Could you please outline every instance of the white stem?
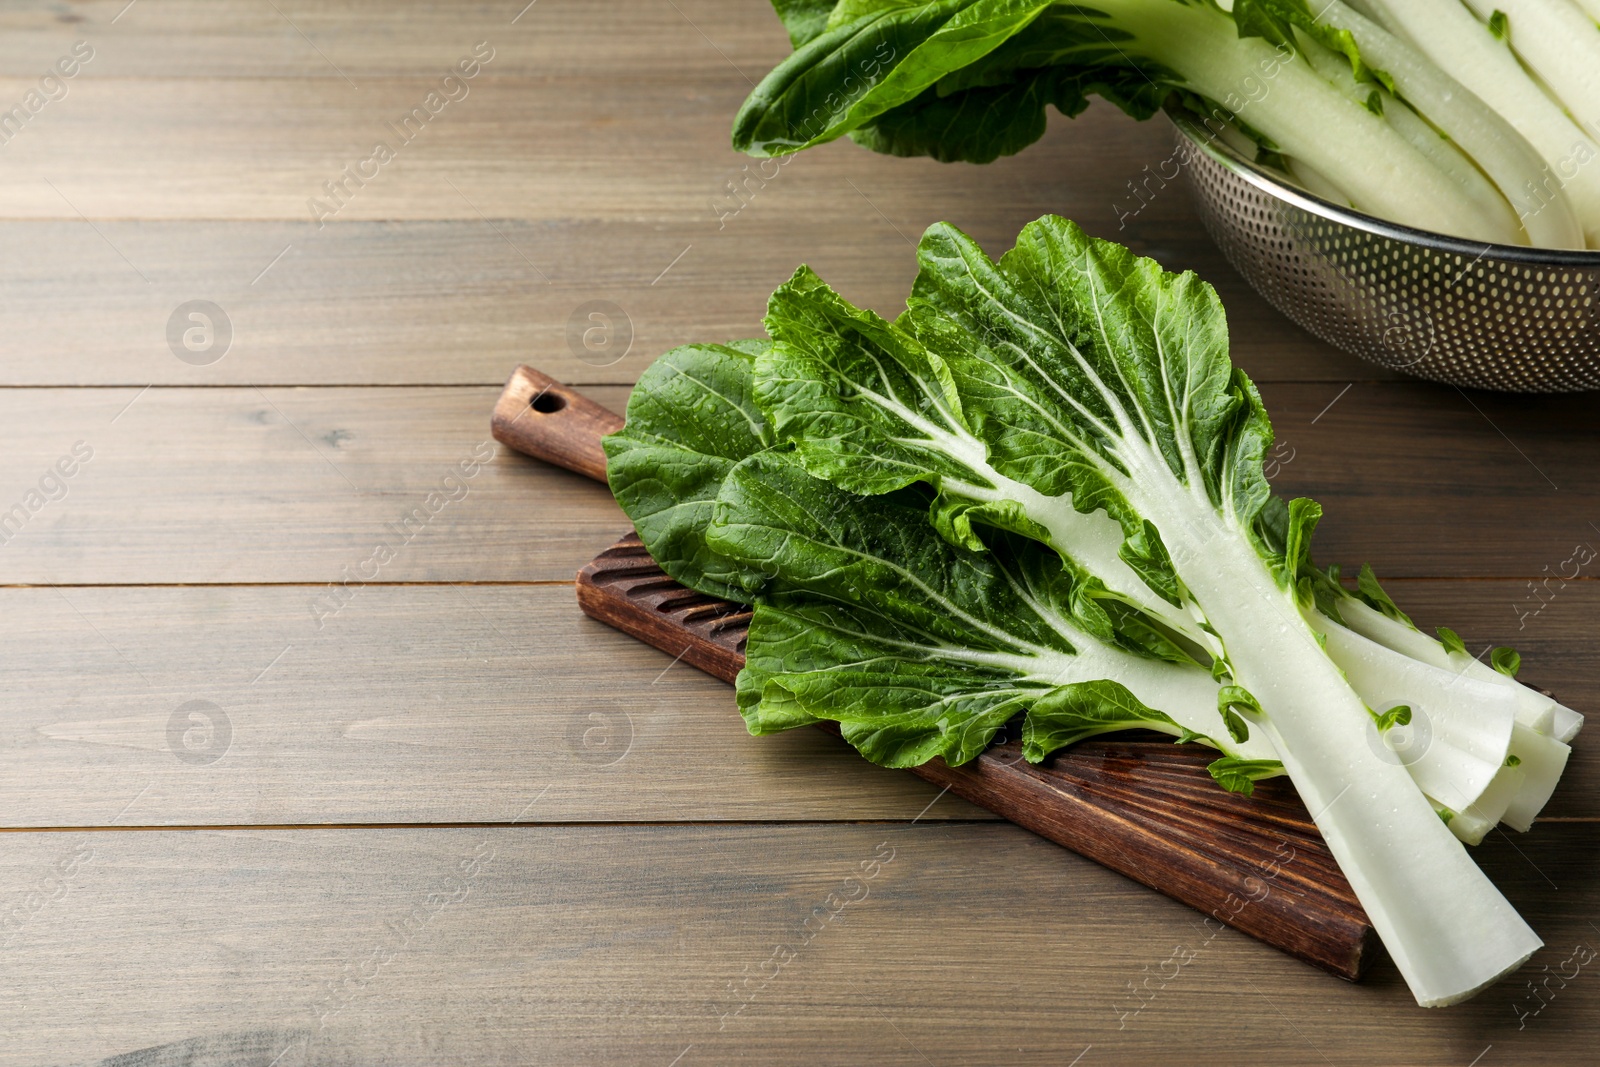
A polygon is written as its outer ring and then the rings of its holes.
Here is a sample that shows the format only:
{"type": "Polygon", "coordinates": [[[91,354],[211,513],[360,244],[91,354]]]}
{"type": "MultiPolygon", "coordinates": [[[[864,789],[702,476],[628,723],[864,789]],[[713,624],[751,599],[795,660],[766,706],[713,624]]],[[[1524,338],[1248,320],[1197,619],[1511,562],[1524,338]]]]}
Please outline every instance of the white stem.
{"type": "Polygon", "coordinates": [[[1419,1004],[1438,1007],[1466,999],[1526,960],[1542,942],[1474,863],[1400,764],[1386,761],[1366,743],[1370,716],[1300,616],[1291,594],[1279,587],[1244,532],[1230,526],[1199,490],[1179,484],[1157,456],[1128,455],[1129,476],[1120,487],[1136,510],[1150,518],[1162,532],[1177,571],[1223,637],[1240,636],[1227,644],[1237,680],[1259,700],[1266,714],[1260,719],[1330,848],[1419,1004]]]}
{"type": "Polygon", "coordinates": [[[1509,21],[1511,50],[1539,75],[1579,124],[1592,133],[1600,127],[1600,30],[1589,17],[1567,0],[1465,0],[1480,18],[1487,20],[1499,9],[1509,21]]]}
{"type": "Polygon", "coordinates": [[[1582,715],[1560,704],[1555,704],[1553,710],[1553,725],[1549,732],[1550,736],[1558,740],[1569,744],[1581,729],[1584,721],[1582,715]]]}
{"type": "Polygon", "coordinates": [[[1362,84],[1356,80],[1346,57],[1332,52],[1300,33],[1298,39],[1303,53],[1320,76],[1349,99],[1365,108],[1368,99],[1375,94],[1381,106],[1383,118],[1423,156],[1452,180],[1475,205],[1488,227],[1492,224],[1499,232],[1493,239],[1498,243],[1523,243],[1522,227],[1510,205],[1483,173],[1457,148],[1407,106],[1388,93],[1371,84],[1362,84]]]}
{"type": "Polygon", "coordinates": [[[1288,163],[1289,175],[1294,182],[1312,194],[1331,203],[1343,206],[1350,206],[1349,198],[1328,179],[1309,165],[1300,160],[1290,159],[1288,163]]]}
{"type": "Polygon", "coordinates": [[[1518,129],[1412,46],[1338,0],[1319,0],[1313,5],[1319,22],[1351,32],[1366,63],[1388,75],[1404,98],[1466,152],[1483,169],[1515,209],[1533,245],[1554,248],[1584,248],[1584,234],[1572,204],[1550,167],[1518,129]]]}
{"type": "Polygon", "coordinates": [[[1498,40],[1457,0],[1364,0],[1385,28],[1405,39],[1510,122],[1522,133],[1550,166],[1575,207],[1590,247],[1600,248],[1600,165],[1600,148],[1526,72],[1508,46],[1498,40]]]}
{"type": "Polygon", "coordinates": [[[1502,820],[1515,797],[1526,789],[1526,775],[1520,767],[1505,767],[1490,788],[1474,804],[1458,809],[1450,805],[1444,805],[1457,813],[1460,822],[1454,819],[1449,823],[1452,831],[1464,844],[1479,845],[1489,831],[1502,820]]]}
{"type": "Polygon", "coordinates": [[[1375,725],[1368,730],[1368,744],[1394,754],[1426,794],[1459,812],[1476,803],[1501,773],[1510,747],[1517,703],[1514,695],[1502,687],[1463,677],[1458,673],[1428,665],[1395,652],[1320,615],[1307,621],[1324,635],[1326,656],[1345,672],[1346,680],[1368,707],[1380,713],[1402,703],[1413,709],[1411,725],[1391,727],[1390,733],[1402,735],[1408,743],[1401,745],[1377,733],[1375,725]]]}
{"type": "Polygon", "coordinates": [[[1176,72],[1193,91],[1235,113],[1245,123],[1271,140],[1287,157],[1303,159],[1345,193],[1359,210],[1417,227],[1482,241],[1497,241],[1501,229],[1484,218],[1469,198],[1380,117],[1344,97],[1288,48],[1281,51],[1260,38],[1239,38],[1233,19],[1206,4],[1177,4],[1169,0],[1097,0],[1092,8],[1109,12],[1119,28],[1131,30],[1134,39],[1125,45],[1176,72]]]}
{"type": "Polygon", "coordinates": [[[1584,723],[1582,716],[1552,699],[1502,674],[1480,660],[1468,655],[1450,653],[1435,639],[1401,622],[1391,619],[1353,597],[1346,597],[1339,602],[1339,612],[1344,623],[1352,629],[1377,642],[1428,664],[1461,672],[1469,677],[1515,690],[1518,700],[1518,722],[1563,742],[1570,742],[1584,723]]]}
{"type": "Polygon", "coordinates": [[[1569,746],[1551,737],[1542,735],[1519,724],[1514,729],[1510,752],[1520,760],[1519,767],[1510,769],[1520,770],[1524,778],[1522,788],[1518,790],[1503,814],[1503,821],[1515,830],[1526,832],[1549,799],[1565,768],[1571,751],[1569,746]]]}

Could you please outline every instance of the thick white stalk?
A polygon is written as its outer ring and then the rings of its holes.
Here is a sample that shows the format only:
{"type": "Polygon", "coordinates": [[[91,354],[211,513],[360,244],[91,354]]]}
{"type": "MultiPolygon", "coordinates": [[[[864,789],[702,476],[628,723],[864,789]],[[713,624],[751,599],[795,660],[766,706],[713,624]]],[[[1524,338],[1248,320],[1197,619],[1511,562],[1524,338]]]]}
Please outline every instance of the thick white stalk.
{"type": "Polygon", "coordinates": [[[1459,814],[1450,821],[1451,830],[1466,843],[1476,845],[1498,821],[1520,832],[1528,831],[1560,780],[1570,754],[1570,748],[1563,743],[1519,724],[1514,727],[1510,750],[1516,765],[1504,767],[1488,790],[1471,806],[1455,810],[1459,814]]]}
{"type": "MultiPolygon", "coordinates": [[[[1523,694],[1544,705],[1547,721],[1553,702],[1489,669],[1489,678],[1467,678],[1435,641],[1395,622],[1426,649],[1437,650],[1437,658],[1417,658],[1318,614],[1311,624],[1326,637],[1326,652],[1368,707],[1381,711],[1402,703],[1412,706],[1417,723],[1411,734],[1427,729],[1427,743],[1395,755],[1426,794],[1457,812],[1469,808],[1502,776],[1514,717],[1530,717],[1521,700],[1523,694]]],[[[983,457],[962,453],[963,461],[995,487],[948,482],[946,488],[976,500],[1012,500],[1049,533],[1049,543],[1097,578],[1118,598],[1148,613],[1217,653],[1214,636],[1195,625],[1205,620],[1195,604],[1187,613],[1157,596],[1116,553],[1122,529],[1102,511],[1079,513],[1067,497],[1049,497],[994,470],[983,457]]],[[[1198,686],[1191,680],[1176,690],[1152,676],[1132,691],[1148,706],[1165,712],[1187,728],[1212,736],[1219,724],[1215,714],[1216,686],[1198,686]]],[[[1257,748],[1258,732],[1246,746],[1232,746],[1224,734],[1219,741],[1229,753],[1252,759],[1277,759],[1271,748],[1257,748]]],[[[1535,814],[1554,787],[1553,781],[1536,802],[1535,814]]],[[[1376,749],[1382,747],[1374,729],[1369,739],[1376,749]]],[[[1078,645],[1089,639],[1068,635],[1078,645]]],[[[1139,673],[1129,665],[1118,672],[1139,673]]]]}
{"type": "Polygon", "coordinates": [[[1593,20],[1600,25],[1600,0],[1576,0],[1579,7],[1593,20]]]}
{"type": "Polygon", "coordinates": [[[1093,8],[1109,12],[1118,26],[1134,33],[1129,46],[1176,72],[1194,92],[1233,111],[1247,125],[1270,139],[1287,157],[1303,159],[1345,193],[1359,210],[1420,228],[1485,241],[1496,241],[1501,231],[1493,220],[1486,220],[1468,197],[1380,117],[1344,97],[1289,48],[1281,51],[1260,38],[1240,38],[1231,18],[1206,4],[1177,4],[1169,0],[1099,0],[1093,8]]]}
{"type": "Polygon", "coordinates": [[[1427,795],[1460,812],[1477,802],[1501,773],[1510,748],[1516,708],[1516,696],[1504,689],[1405,657],[1319,615],[1306,620],[1324,636],[1326,655],[1343,671],[1350,686],[1371,710],[1382,712],[1402,703],[1412,709],[1410,726],[1390,728],[1411,741],[1403,747],[1385,746],[1373,723],[1368,732],[1368,743],[1404,764],[1415,782],[1427,795]]]}
{"type": "Polygon", "coordinates": [[[1514,729],[1510,751],[1520,762],[1516,768],[1507,768],[1522,771],[1523,782],[1501,817],[1506,824],[1519,831],[1526,832],[1551,796],[1564,771],[1571,750],[1569,746],[1551,737],[1542,735],[1519,724],[1514,729]]]}
{"type": "MultiPolygon", "coordinates": [[[[1508,810],[1512,812],[1514,828],[1525,830],[1552,795],[1566,761],[1567,744],[1582,726],[1584,717],[1468,655],[1448,652],[1441,643],[1351,597],[1338,602],[1341,615],[1352,630],[1413,659],[1473,680],[1495,686],[1513,695],[1516,701],[1516,722],[1510,754],[1523,758],[1517,747],[1516,737],[1538,737],[1560,746],[1558,750],[1542,744],[1529,754],[1530,770],[1517,779],[1523,783],[1508,810]]],[[[1536,743],[1527,739],[1522,747],[1533,750],[1536,743]]]]}
{"type": "MultiPolygon", "coordinates": [[[[1203,493],[1177,481],[1162,459],[1130,442],[1119,450],[1131,474],[1120,487],[1135,508],[1160,528],[1176,569],[1226,643],[1236,680],[1254,695],[1266,713],[1259,718],[1331,850],[1420,1005],[1443,1006],[1468,998],[1526,960],[1543,943],[1475,864],[1401,765],[1384,759],[1366,743],[1370,715],[1299,614],[1291,593],[1280,588],[1244,532],[1223,519],[1203,493]]],[[[1204,485],[1197,472],[1191,472],[1192,485],[1204,485]]]]}
{"type": "Polygon", "coordinates": [[[1581,126],[1593,134],[1600,126],[1600,26],[1567,0],[1465,0],[1481,19],[1488,20],[1498,9],[1507,17],[1512,50],[1542,79],[1581,126]]]}
{"type": "Polygon", "coordinates": [[[1515,126],[1548,163],[1574,205],[1589,246],[1600,249],[1600,165],[1600,148],[1524,70],[1510,48],[1496,38],[1457,0],[1364,0],[1364,4],[1388,30],[1401,36],[1515,126]]]}
{"type": "Polygon", "coordinates": [[[1526,236],[1511,206],[1485,174],[1452,143],[1393,95],[1369,83],[1356,81],[1348,59],[1299,34],[1298,38],[1303,54],[1320,76],[1349,99],[1365,108],[1369,99],[1376,96],[1384,119],[1426,159],[1450,178],[1475,205],[1487,226],[1493,224],[1498,230],[1497,243],[1525,243],[1526,236]]]}
{"type": "Polygon", "coordinates": [[[1347,207],[1352,206],[1347,196],[1330,181],[1314,168],[1300,160],[1287,159],[1289,175],[1294,182],[1317,197],[1334,204],[1347,207]]]}
{"type": "MultiPolygon", "coordinates": [[[[1459,670],[1418,661],[1319,615],[1312,625],[1326,634],[1328,654],[1369,707],[1381,711],[1400,703],[1411,705],[1418,722],[1412,732],[1427,731],[1427,744],[1395,756],[1428,795],[1459,812],[1477,801],[1503,768],[1518,702],[1515,694],[1500,686],[1462,678],[1459,670]]],[[[1100,580],[1110,592],[1217,654],[1222,651],[1214,636],[1200,627],[1205,617],[1192,603],[1187,612],[1158,597],[1116,553],[1122,538],[1121,527],[1102,511],[1078,513],[1068,496],[1049,497],[994,470],[976,439],[958,457],[994,488],[947,480],[946,488],[970,499],[1017,502],[1030,519],[1047,530],[1050,544],[1100,580]]],[[[1196,704],[1193,693],[1134,692],[1149,706],[1163,711],[1190,729],[1210,735],[1216,727],[1214,685],[1196,704]]],[[[953,456],[960,441],[924,426],[924,432],[953,456]]],[[[1239,751],[1243,758],[1276,759],[1270,751],[1239,751]]],[[[1370,742],[1381,750],[1375,727],[1370,742]]]]}
{"type": "Polygon", "coordinates": [[[1352,33],[1365,61],[1390,77],[1400,95],[1465,151],[1478,164],[1512,204],[1532,245],[1554,248],[1584,248],[1584,233],[1571,203],[1549,165],[1513,125],[1412,46],[1338,0],[1318,0],[1313,6],[1319,22],[1352,33]]]}
{"type": "Polygon", "coordinates": [[[1518,722],[1535,730],[1546,733],[1562,742],[1570,742],[1582,727],[1583,716],[1539,692],[1497,671],[1492,667],[1469,655],[1449,653],[1437,640],[1403,623],[1388,617],[1353,597],[1347,597],[1338,602],[1340,615],[1347,626],[1377,642],[1425,663],[1461,672],[1469,677],[1514,689],[1518,699],[1518,722]]]}
{"type": "Polygon", "coordinates": [[[1572,740],[1581,729],[1584,721],[1582,715],[1560,704],[1555,704],[1553,711],[1553,726],[1548,734],[1561,742],[1570,744],[1572,740]]]}
{"type": "Polygon", "coordinates": [[[1517,795],[1527,788],[1526,776],[1520,767],[1505,767],[1490,788],[1475,803],[1457,810],[1461,821],[1451,820],[1451,831],[1466,844],[1478,845],[1492,828],[1502,820],[1517,795]]]}
{"type": "Polygon", "coordinates": [[[1444,805],[1434,802],[1436,812],[1448,820],[1448,826],[1453,835],[1465,844],[1472,845],[1480,844],[1489,831],[1494,828],[1494,823],[1470,813],[1456,812],[1444,805]]]}

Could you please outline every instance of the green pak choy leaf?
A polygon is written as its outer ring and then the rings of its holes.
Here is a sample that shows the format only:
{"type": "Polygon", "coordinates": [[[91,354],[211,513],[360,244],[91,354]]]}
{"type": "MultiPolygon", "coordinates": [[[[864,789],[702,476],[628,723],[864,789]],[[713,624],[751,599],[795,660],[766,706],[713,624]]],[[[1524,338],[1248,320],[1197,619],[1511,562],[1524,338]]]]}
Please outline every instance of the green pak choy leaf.
{"type": "Polygon", "coordinates": [[[1415,625],[1384,590],[1378,581],[1373,570],[1369,564],[1363,564],[1358,574],[1358,598],[1369,606],[1379,611],[1390,619],[1415,630],[1415,625]]]}
{"type": "Polygon", "coordinates": [[[1521,659],[1520,654],[1510,647],[1502,646],[1493,649],[1491,653],[1491,664],[1496,671],[1510,678],[1515,678],[1521,666],[1521,659]]]}
{"type": "Polygon", "coordinates": [[[804,267],[772,296],[765,324],[775,343],[756,361],[756,396],[780,441],[791,445],[807,470],[855,493],[890,493],[920,480],[936,493],[931,510],[934,526],[953,543],[980,551],[984,541],[974,526],[1005,530],[1052,545],[1071,568],[1099,582],[1086,596],[1107,601],[1104,610],[1129,619],[1128,634],[1138,628],[1148,636],[1140,644],[1211,663],[1214,646],[1197,620],[1181,608],[1178,584],[1158,531],[1110,498],[1093,471],[1047,483],[1048,494],[997,471],[988,459],[989,447],[969,428],[945,357],[964,357],[972,335],[942,321],[920,323],[909,315],[894,323],[850,305],[804,267]],[[1126,528],[1098,509],[1108,505],[1128,522],[1126,528]],[[929,326],[912,333],[906,325],[929,326]]]}
{"type": "Polygon", "coordinates": [[[1435,629],[1439,640],[1449,654],[1469,654],[1464,642],[1454,630],[1448,627],[1440,626],[1435,629]]]}
{"type": "Polygon", "coordinates": [[[1036,19],[1051,4],[1010,0],[944,0],[934,3],[839,4],[825,31],[810,39],[763,79],[743,105],[733,125],[734,148],[757,155],[778,155],[836,139],[913,100],[942,77],[985,56],[1036,19]]]}
{"type": "Polygon", "coordinates": [[[845,135],[876,151],[903,156],[928,155],[940,160],[982,163],[1020,151],[1043,135],[1049,106],[1070,117],[1082,113],[1092,95],[1102,96],[1138,119],[1149,118],[1181,79],[1145,56],[1114,16],[1090,6],[997,0],[921,3],[898,0],[844,0],[833,9],[825,33],[795,33],[800,23],[784,15],[797,51],[758,85],[735,120],[734,147],[762,156],[793,151],[845,135]]]}
{"type": "Polygon", "coordinates": [[[1226,756],[1209,764],[1207,769],[1213,778],[1227,790],[1247,796],[1253,795],[1255,781],[1275,777],[1285,773],[1285,766],[1278,760],[1252,760],[1226,756]]]}
{"type": "Polygon", "coordinates": [[[836,0],[772,0],[773,7],[789,35],[792,47],[798,49],[817,37],[828,28],[829,17],[837,5],[836,0]]]}
{"type": "Polygon", "coordinates": [[[687,345],[666,353],[646,369],[629,399],[625,428],[605,438],[608,484],[653,558],[667,574],[689,588],[710,596],[748,603],[764,582],[762,575],[730,561],[705,545],[705,536],[723,480],[738,462],[773,445],[775,437],[753,398],[752,360],[768,343],[748,340],[730,345],[687,345]]]}
{"type": "Polygon", "coordinates": [[[825,718],[839,723],[845,737],[875,763],[908,767],[938,756],[955,765],[975,757],[1007,720],[1025,711],[1029,759],[1041,759],[1055,747],[1092,734],[1140,726],[1186,736],[1222,737],[1225,752],[1261,756],[1261,744],[1243,745],[1228,739],[1216,710],[1217,686],[1205,671],[1106,643],[1080,625],[1071,607],[1077,581],[1055,554],[1025,538],[999,535],[994,550],[978,552],[950,544],[931,529],[922,497],[905,493],[863,498],[808,475],[788,453],[769,451],[742,462],[727,476],[708,541],[716,552],[769,576],[769,585],[754,614],[738,689],[738,703],[753,733],[769,733],[825,718]]]}

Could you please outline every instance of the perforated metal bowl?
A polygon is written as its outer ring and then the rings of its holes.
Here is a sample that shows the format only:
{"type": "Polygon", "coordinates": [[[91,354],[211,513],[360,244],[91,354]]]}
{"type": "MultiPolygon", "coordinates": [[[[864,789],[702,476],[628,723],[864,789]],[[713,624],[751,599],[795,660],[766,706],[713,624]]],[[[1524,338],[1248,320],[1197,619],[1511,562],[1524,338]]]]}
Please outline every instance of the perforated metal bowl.
{"type": "Polygon", "coordinates": [[[1328,203],[1266,173],[1215,138],[1183,111],[1168,111],[1178,129],[1179,153],[1191,176],[1205,226],[1232,265],[1274,306],[1317,337],[1364,359],[1423,378],[1468,387],[1515,392],[1566,392],[1600,388],[1600,252],[1543,250],[1479,243],[1406,227],[1328,203]]]}

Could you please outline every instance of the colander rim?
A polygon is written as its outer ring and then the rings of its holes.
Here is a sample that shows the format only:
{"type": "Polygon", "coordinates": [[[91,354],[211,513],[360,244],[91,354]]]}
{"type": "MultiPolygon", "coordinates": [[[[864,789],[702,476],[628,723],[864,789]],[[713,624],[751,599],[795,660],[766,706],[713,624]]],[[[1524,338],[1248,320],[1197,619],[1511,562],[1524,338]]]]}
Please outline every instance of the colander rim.
{"type": "Polygon", "coordinates": [[[1230,172],[1277,199],[1326,220],[1384,238],[1478,260],[1485,258],[1548,267],[1600,270],[1600,250],[1548,249],[1480,242],[1407,226],[1337,205],[1298,188],[1286,184],[1262,170],[1219,139],[1202,133],[1193,112],[1171,103],[1165,109],[1169,119],[1190,144],[1230,172]]]}

